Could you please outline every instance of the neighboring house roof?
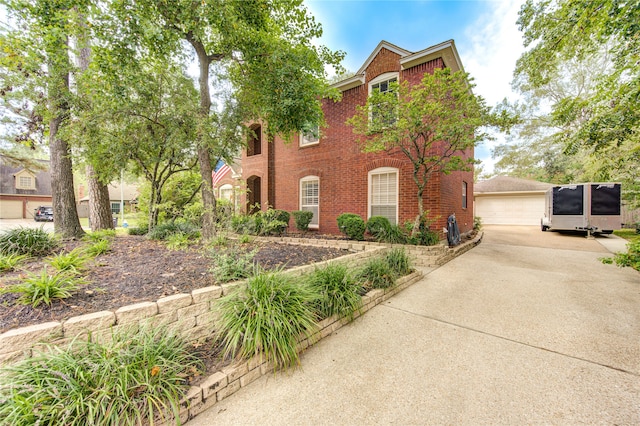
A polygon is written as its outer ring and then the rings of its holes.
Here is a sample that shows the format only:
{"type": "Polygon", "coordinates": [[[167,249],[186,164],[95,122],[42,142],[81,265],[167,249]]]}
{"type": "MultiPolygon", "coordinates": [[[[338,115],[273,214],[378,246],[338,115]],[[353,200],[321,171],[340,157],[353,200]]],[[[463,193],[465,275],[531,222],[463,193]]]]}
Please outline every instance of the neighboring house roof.
{"type": "Polygon", "coordinates": [[[10,162],[5,157],[0,155],[0,194],[19,195],[38,195],[51,196],[52,192],[51,185],[50,162],[47,160],[34,160],[34,162],[40,164],[40,170],[30,170],[10,162]],[[16,188],[16,175],[27,175],[35,177],[35,189],[20,189],[16,188]]]}
{"type": "Polygon", "coordinates": [[[474,184],[474,194],[501,193],[526,192],[545,192],[554,186],[553,184],[529,180],[506,176],[497,176],[490,179],[474,184]]]}
{"type": "Polygon", "coordinates": [[[413,67],[437,58],[442,58],[444,65],[453,71],[464,70],[459,56],[453,40],[449,40],[427,48],[418,52],[411,52],[383,40],[378,45],[360,68],[355,75],[345,80],[336,83],[331,86],[344,91],[361,85],[365,83],[366,73],[367,68],[383,48],[400,55],[400,64],[402,70],[413,67]]]}
{"type": "MultiPolygon", "coordinates": [[[[128,201],[136,199],[139,195],[139,190],[138,185],[130,184],[123,184],[123,192],[124,200],[128,201]]],[[[120,183],[113,183],[108,186],[109,194],[109,199],[113,201],[120,201],[121,197],[121,188],[120,183]]],[[[88,195],[79,200],[81,202],[90,200],[88,195]]]]}

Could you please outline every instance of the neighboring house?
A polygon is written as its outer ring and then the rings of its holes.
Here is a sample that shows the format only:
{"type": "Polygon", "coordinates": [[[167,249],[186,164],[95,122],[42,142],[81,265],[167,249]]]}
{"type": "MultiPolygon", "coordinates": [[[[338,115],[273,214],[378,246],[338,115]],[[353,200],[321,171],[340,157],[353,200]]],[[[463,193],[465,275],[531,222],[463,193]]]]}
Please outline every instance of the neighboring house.
{"type": "MultiPolygon", "coordinates": [[[[119,215],[121,207],[121,197],[123,197],[125,213],[134,212],[136,207],[139,194],[139,189],[137,185],[133,184],[124,184],[122,188],[120,182],[114,182],[108,186],[109,196],[111,207],[112,215],[119,215]]],[[[79,185],[78,190],[78,196],[79,200],[78,205],[78,211],[79,217],[88,217],[88,210],[89,200],[88,189],[83,185],[79,185]]]]}
{"type": "Polygon", "coordinates": [[[545,194],[548,189],[553,187],[553,184],[505,176],[497,176],[490,179],[476,183],[474,188],[475,208],[475,216],[480,217],[483,224],[510,225],[539,225],[545,209],[545,194]]]}
{"type": "Polygon", "coordinates": [[[240,180],[242,176],[242,169],[240,163],[240,158],[236,158],[233,163],[228,165],[222,162],[218,164],[212,174],[212,180],[214,193],[217,199],[221,199],[228,200],[233,205],[235,210],[238,211],[240,205],[241,195],[246,191],[240,180]]]}
{"type": "Polygon", "coordinates": [[[52,196],[50,166],[49,161],[45,160],[35,160],[41,165],[40,170],[31,170],[18,166],[12,164],[8,158],[0,155],[0,219],[33,219],[35,210],[40,206],[52,206],[52,196]]]}
{"type": "MultiPolygon", "coordinates": [[[[323,109],[327,127],[319,130],[318,134],[304,134],[286,142],[277,137],[273,143],[267,143],[265,132],[259,122],[251,126],[257,136],[248,141],[248,147],[242,157],[242,178],[246,183],[247,193],[244,200],[248,210],[258,202],[263,210],[268,206],[289,211],[308,210],[314,213],[310,227],[327,234],[339,233],[336,221],[337,216],[346,212],[355,213],[366,219],[374,215],[386,216],[393,224],[402,224],[406,221],[413,221],[417,214],[417,189],[413,181],[411,162],[398,150],[387,153],[362,153],[357,137],[345,121],[356,113],[356,105],[364,105],[373,88],[382,90],[392,81],[407,81],[411,84],[419,83],[424,74],[438,68],[450,67],[454,72],[463,68],[457,53],[454,42],[451,40],[413,53],[382,40],[353,77],[332,85],[343,93],[341,101],[323,99],[323,109]]],[[[444,228],[448,216],[455,212],[461,232],[470,231],[473,225],[473,172],[435,173],[425,191],[424,204],[430,218],[435,220],[431,228],[437,230],[444,228]]],[[[473,149],[464,154],[473,157],[473,149]]]]}

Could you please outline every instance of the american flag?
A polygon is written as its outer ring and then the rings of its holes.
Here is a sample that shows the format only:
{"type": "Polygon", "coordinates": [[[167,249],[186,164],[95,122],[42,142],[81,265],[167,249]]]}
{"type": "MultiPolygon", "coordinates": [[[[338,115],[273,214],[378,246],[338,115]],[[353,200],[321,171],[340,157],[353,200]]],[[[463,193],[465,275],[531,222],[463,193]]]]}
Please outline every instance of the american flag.
{"type": "Polygon", "coordinates": [[[223,178],[231,169],[227,164],[220,162],[216,165],[216,167],[212,175],[212,186],[215,188],[218,182],[223,179],[223,178]]]}

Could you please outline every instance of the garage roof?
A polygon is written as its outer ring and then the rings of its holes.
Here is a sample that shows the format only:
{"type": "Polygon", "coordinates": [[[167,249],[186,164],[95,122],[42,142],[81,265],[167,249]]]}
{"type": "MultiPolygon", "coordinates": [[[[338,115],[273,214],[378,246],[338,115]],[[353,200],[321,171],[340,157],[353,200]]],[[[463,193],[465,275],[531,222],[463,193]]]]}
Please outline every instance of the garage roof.
{"type": "Polygon", "coordinates": [[[497,176],[490,179],[474,184],[474,194],[497,193],[520,192],[545,192],[555,185],[548,183],[535,181],[506,176],[497,176]]]}

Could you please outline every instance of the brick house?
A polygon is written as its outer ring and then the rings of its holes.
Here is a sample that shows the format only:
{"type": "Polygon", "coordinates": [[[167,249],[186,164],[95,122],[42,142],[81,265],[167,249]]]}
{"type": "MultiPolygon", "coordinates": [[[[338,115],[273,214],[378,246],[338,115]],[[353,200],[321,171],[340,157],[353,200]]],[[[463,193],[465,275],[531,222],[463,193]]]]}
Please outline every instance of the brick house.
{"type": "Polygon", "coordinates": [[[14,164],[7,157],[0,155],[0,219],[33,219],[35,211],[39,206],[52,206],[52,199],[51,178],[49,160],[33,160],[40,165],[33,170],[14,164]]]}
{"type": "MultiPolygon", "coordinates": [[[[257,136],[252,138],[242,156],[242,178],[248,187],[244,202],[248,210],[258,202],[263,210],[268,206],[289,211],[308,210],[315,212],[311,227],[325,234],[339,234],[336,217],[345,212],[356,213],[366,219],[375,215],[387,216],[392,223],[399,224],[414,220],[417,214],[417,189],[412,179],[411,162],[400,152],[362,153],[355,134],[345,121],[356,113],[356,106],[364,104],[372,88],[384,90],[389,82],[406,80],[411,84],[419,83],[424,74],[438,68],[448,67],[455,71],[463,69],[454,42],[450,40],[417,52],[410,52],[384,41],[380,43],[353,77],[334,84],[342,93],[342,101],[322,100],[327,127],[320,129],[318,137],[303,134],[286,143],[276,136],[274,143],[268,143],[261,125],[257,123],[251,126],[257,136]]],[[[447,175],[434,173],[424,195],[424,205],[431,219],[435,219],[431,229],[439,230],[446,226],[446,218],[455,212],[461,233],[473,228],[473,171],[458,171],[447,175]]],[[[471,148],[464,155],[471,158],[474,152],[471,148]]]]}

